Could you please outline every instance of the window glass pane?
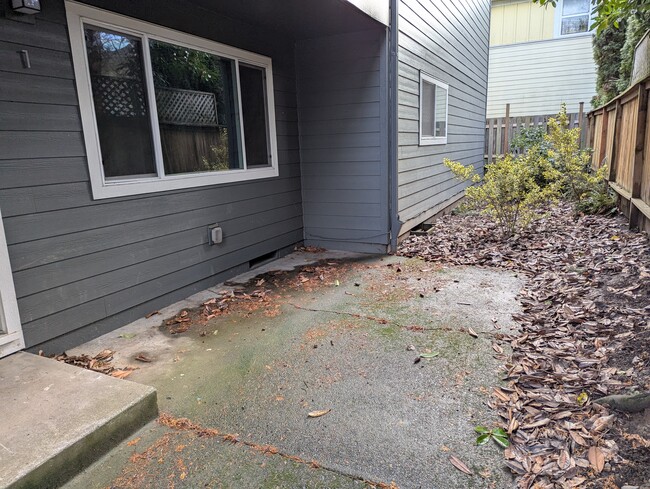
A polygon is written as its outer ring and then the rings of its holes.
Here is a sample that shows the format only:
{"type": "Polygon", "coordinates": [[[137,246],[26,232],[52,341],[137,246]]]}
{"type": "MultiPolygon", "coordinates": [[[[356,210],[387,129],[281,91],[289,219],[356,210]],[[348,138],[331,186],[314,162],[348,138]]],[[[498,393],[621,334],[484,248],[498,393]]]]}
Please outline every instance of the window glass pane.
{"type": "Polygon", "coordinates": [[[589,13],[590,5],[590,0],[563,0],[562,13],[563,16],[579,14],[584,13],[589,13]]]}
{"type": "Polygon", "coordinates": [[[219,171],[243,168],[240,147],[238,117],[234,76],[234,61],[211,54],[159,41],[151,40],[150,45],[151,58],[165,174],[174,174],[194,172],[219,171]]]}
{"type": "Polygon", "coordinates": [[[243,120],[247,167],[270,165],[268,141],[268,132],[266,106],[265,75],[263,68],[256,67],[240,64],[239,69],[242,104],[243,120]]]}
{"type": "Polygon", "coordinates": [[[447,134],[446,122],[447,116],[447,90],[439,86],[436,86],[435,95],[435,137],[445,137],[447,134]]]}
{"type": "Polygon", "coordinates": [[[561,25],[561,34],[563,35],[579,33],[583,32],[587,32],[589,28],[589,18],[588,14],[583,16],[579,16],[564,18],[561,25]]]}
{"type": "Polygon", "coordinates": [[[142,44],[140,38],[90,26],[86,26],[84,30],[93,99],[98,130],[104,174],[105,178],[118,177],[155,176],[156,172],[153,148],[150,115],[147,98],[142,56],[142,44]]]}
{"type": "Polygon", "coordinates": [[[436,86],[422,79],[422,85],[421,118],[422,116],[421,126],[422,136],[427,137],[432,137],[435,135],[434,112],[434,106],[436,86]]]}

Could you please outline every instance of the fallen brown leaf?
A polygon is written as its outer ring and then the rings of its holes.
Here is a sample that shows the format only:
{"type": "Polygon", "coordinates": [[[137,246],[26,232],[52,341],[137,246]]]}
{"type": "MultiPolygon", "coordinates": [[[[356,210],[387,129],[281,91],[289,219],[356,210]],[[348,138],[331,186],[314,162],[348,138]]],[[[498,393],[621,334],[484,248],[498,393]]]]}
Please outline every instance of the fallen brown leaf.
{"type": "Polygon", "coordinates": [[[312,411],[308,413],[308,417],[314,418],[323,416],[327,414],[331,411],[331,409],[328,409],[324,410],[318,410],[312,411]]]}
{"type": "Polygon", "coordinates": [[[604,467],[605,459],[604,455],[600,448],[593,446],[588,449],[588,459],[590,463],[594,470],[598,473],[602,472],[604,467]]]}
{"type": "Polygon", "coordinates": [[[127,377],[132,373],[134,369],[117,369],[112,371],[109,375],[113,377],[121,379],[125,379],[127,377]]]}
{"type": "Polygon", "coordinates": [[[465,473],[469,475],[474,475],[474,474],[467,466],[467,465],[454,455],[450,455],[449,458],[450,463],[456,468],[460,471],[465,473]]]}

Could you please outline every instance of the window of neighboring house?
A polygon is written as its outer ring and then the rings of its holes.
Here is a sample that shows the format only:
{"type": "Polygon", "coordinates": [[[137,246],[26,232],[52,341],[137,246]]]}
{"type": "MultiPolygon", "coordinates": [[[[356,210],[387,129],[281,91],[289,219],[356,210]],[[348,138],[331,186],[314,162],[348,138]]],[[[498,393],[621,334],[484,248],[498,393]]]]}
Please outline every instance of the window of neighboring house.
{"type": "Polygon", "coordinates": [[[558,35],[563,36],[589,32],[590,16],[590,0],[563,0],[558,4],[559,17],[557,30],[558,35]]]}
{"type": "Polygon", "coordinates": [[[66,6],[93,194],[95,199],[278,176],[271,62],[269,58],[82,5],[67,2],[66,6]]]}
{"type": "Polygon", "coordinates": [[[420,145],[446,144],[447,140],[448,100],[448,85],[441,82],[422,72],[420,74],[420,88],[419,141],[420,145]]]}

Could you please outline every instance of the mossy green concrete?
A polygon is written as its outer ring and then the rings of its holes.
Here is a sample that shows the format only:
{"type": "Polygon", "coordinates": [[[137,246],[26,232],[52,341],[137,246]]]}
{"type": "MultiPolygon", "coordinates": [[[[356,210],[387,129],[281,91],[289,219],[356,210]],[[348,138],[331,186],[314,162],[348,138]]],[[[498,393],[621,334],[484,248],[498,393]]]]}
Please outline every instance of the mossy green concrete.
{"type": "MultiPolygon", "coordinates": [[[[340,284],[326,283],[315,291],[283,290],[280,316],[267,318],[262,311],[221,316],[176,338],[165,338],[166,360],[147,364],[133,374],[134,379],[157,387],[162,411],[189,418],[201,426],[239,435],[241,439],[258,444],[271,444],[285,454],[319,462],[325,473],[299,463],[296,467],[281,457],[250,453],[251,449],[224,454],[229,447],[214,440],[196,442],[184,452],[184,459],[194,462],[191,476],[177,481],[176,487],[196,487],[218,479],[223,487],[358,487],[355,477],[387,483],[395,481],[399,487],[511,489],[512,481],[504,467],[498,447],[475,447],[474,425],[490,425],[496,422],[495,414],[486,406],[486,388],[498,384],[499,361],[493,357],[492,334],[511,327],[510,315],[519,309],[514,298],[522,283],[507,272],[459,267],[441,270],[413,259],[396,271],[397,258],[360,262],[333,275],[340,284]],[[446,460],[452,452],[478,471],[488,467],[492,474],[486,479],[460,473],[446,460]],[[440,352],[440,356],[413,363],[419,352],[426,349],[440,352]],[[322,418],[307,418],[307,412],[319,409],[332,409],[322,418]],[[480,335],[477,339],[467,333],[469,326],[480,335]],[[224,462],[218,468],[210,459],[224,462]],[[407,326],[430,328],[422,331],[407,326]],[[241,471],[233,467],[240,460],[241,471]],[[501,329],[496,331],[493,317],[501,329]],[[417,352],[406,349],[413,344],[417,352]]],[[[112,481],[98,467],[94,473],[107,485],[112,481]]],[[[162,467],[157,476],[160,482],[167,474],[162,467]]],[[[122,471],[130,470],[129,462],[122,464],[122,471]]]]}

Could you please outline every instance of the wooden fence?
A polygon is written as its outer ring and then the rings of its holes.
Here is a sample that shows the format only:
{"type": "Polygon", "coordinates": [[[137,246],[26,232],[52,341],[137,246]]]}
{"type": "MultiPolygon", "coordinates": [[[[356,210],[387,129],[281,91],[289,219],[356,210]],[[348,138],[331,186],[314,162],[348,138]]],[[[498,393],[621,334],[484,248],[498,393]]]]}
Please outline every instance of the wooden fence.
{"type": "Polygon", "coordinates": [[[609,184],[619,197],[619,208],[630,219],[630,227],[650,232],[650,136],[649,105],[650,76],[636,83],[623,93],[604,106],[594,110],[588,114],[589,132],[589,144],[593,149],[592,164],[595,169],[605,164],[609,166],[609,184]]]}
{"type": "MultiPolygon", "coordinates": [[[[516,153],[517,149],[511,150],[510,145],[514,138],[525,128],[539,128],[546,132],[547,126],[547,122],[550,117],[554,117],[558,114],[518,117],[509,117],[510,104],[506,104],[506,108],[505,117],[487,119],[485,129],[485,146],[484,157],[486,162],[490,163],[496,158],[510,152],[516,153]]],[[[584,104],[580,103],[580,112],[567,114],[569,115],[569,128],[581,127],[581,146],[584,148],[587,140],[587,124],[585,124],[586,117],[583,111],[584,104]]]]}

